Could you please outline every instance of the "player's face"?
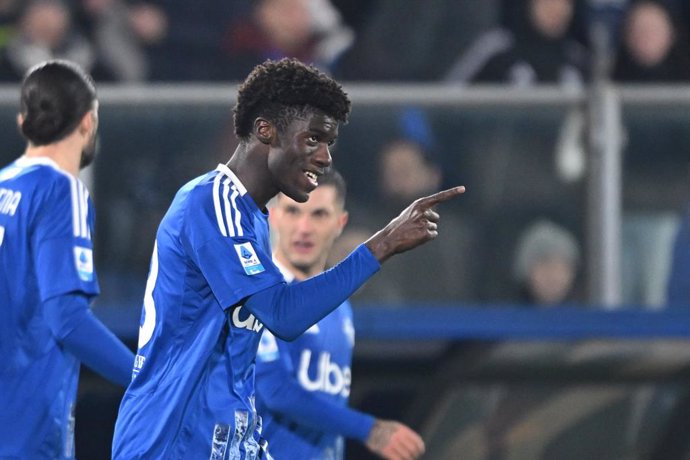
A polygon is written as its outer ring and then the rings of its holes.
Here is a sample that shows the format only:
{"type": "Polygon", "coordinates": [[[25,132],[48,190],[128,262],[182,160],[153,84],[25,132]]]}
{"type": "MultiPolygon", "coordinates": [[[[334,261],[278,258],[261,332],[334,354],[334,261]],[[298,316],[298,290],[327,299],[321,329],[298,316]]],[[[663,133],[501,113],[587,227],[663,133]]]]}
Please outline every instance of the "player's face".
{"type": "Polygon", "coordinates": [[[281,263],[287,264],[289,268],[299,271],[306,277],[313,276],[323,270],[329,252],[335,240],[340,234],[347,220],[347,214],[337,200],[335,186],[326,185],[316,188],[310,195],[308,201],[299,203],[284,195],[279,195],[276,199],[275,206],[271,208],[270,213],[271,225],[277,236],[276,249],[276,255],[281,263]]]}
{"type": "Polygon", "coordinates": [[[284,132],[278,134],[278,147],[271,147],[268,158],[268,167],[271,173],[274,183],[280,191],[297,202],[305,202],[318,184],[318,178],[332,162],[329,148],[334,142],[338,134],[338,122],[320,111],[316,111],[303,119],[294,119],[288,126],[284,132]]]}

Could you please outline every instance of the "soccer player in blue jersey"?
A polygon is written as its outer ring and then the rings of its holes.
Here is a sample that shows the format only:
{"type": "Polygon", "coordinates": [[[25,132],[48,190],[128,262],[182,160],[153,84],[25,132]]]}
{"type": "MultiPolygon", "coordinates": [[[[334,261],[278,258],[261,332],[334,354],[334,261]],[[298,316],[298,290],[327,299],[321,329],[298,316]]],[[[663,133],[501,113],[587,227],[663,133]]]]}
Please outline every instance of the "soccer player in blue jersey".
{"type": "MultiPolygon", "coordinates": [[[[257,353],[256,376],[257,410],[263,420],[264,436],[270,443],[271,455],[279,459],[340,460],[344,458],[344,436],[361,441],[372,451],[387,459],[416,459],[424,450],[424,442],[414,431],[397,422],[381,420],[347,407],[350,392],[352,351],[354,344],[354,332],[351,306],[346,300],[337,309],[321,320],[292,342],[276,339],[268,330],[264,330],[257,353]]],[[[334,169],[319,178],[319,184],[305,203],[299,203],[281,193],[271,202],[269,220],[276,238],[273,255],[274,260],[288,282],[300,282],[324,272],[328,254],[335,240],[343,230],[348,218],[345,208],[346,188],[343,178],[334,169]]]]}
{"type": "Polygon", "coordinates": [[[133,379],[121,402],[113,440],[114,459],[223,459],[246,460],[269,458],[255,406],[254,375],[256,351],[264,327],[281,339],[294,339],[341,304],[390,257],[435,238],[439,216],[432,207],[465,191],[459,186],[416,201],[333,269],[303,282],[287,284],[271,257],[266,205],[279,191],[298,202],[305,202],[332,161],[329,148],[337,138],[339,125],[347,120],[351,102],[337,82],[315,69],[291,59],[265,62],[254,69],[240,87],[234,113],[235,131],[240,143],[228,162],[181,187],[158,228],[145,294],[133,379]]]}
{"type": "Polygon", "coordinates": [[[98,105],[93,81],[78,67],[66,61],[49,61],[29,70],[22,83],[18,125],[28,144],[23,155],[0,171],[0,323],[0,414],[0,459],[74,459],[74,412],[80,362],[84,363],[108,379],[123,386],[129,383],[134,355],[90,313],[89,303],[99,292],[92,252],[94,209],[86,187],[78,178],[79,170],[93,160],[98,118],[98,105]]]}

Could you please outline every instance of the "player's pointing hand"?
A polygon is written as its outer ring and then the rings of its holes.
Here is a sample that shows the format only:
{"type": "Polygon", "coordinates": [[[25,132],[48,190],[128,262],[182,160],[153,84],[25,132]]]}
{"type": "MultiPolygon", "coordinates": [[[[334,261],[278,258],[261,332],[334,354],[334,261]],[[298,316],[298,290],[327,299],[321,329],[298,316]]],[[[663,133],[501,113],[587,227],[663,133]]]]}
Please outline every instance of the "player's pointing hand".
{"type": "Polygon", "coordinates": [[[385,227],[374,235],[365,243],[374,256],[382,263],[392,255],[410,250],[438,236],[438,223],[441,216],[432,208],[441,203],[447,201],[465,192],[465,186],[458,186],[416,200],[403,211],[385,227]]]}

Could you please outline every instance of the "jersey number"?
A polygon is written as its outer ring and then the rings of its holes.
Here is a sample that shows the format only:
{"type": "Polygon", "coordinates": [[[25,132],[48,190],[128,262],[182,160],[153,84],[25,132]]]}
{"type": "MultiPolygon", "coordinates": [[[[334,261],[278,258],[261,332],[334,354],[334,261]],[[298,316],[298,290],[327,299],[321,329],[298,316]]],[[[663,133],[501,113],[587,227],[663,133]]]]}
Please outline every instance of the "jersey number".
{"type": "Polygon", "coordinates": [[[138,348],[140,349],[149,342],[153,335],[156,319],[156,314],[155,305],[153,297],[153,292],[156,282],[158,274],[158,264],[157,241],[155,241],[151,262],[150,272],[147,281],[144,300],[144,320],[139,329],[138,348]]]}

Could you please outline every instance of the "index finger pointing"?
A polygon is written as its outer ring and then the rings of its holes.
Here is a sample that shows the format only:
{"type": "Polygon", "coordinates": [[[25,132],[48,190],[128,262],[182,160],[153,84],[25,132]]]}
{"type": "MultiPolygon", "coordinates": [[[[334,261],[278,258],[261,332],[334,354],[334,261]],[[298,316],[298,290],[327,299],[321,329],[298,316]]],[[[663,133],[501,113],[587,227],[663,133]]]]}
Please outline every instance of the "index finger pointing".
{"type": "Polygon", "coordinates": [[[451,199],[465,192],[465,186],[458,186],[421,198],[419,201],[420,204],[426,207],[431,207],[451,199]]]}

